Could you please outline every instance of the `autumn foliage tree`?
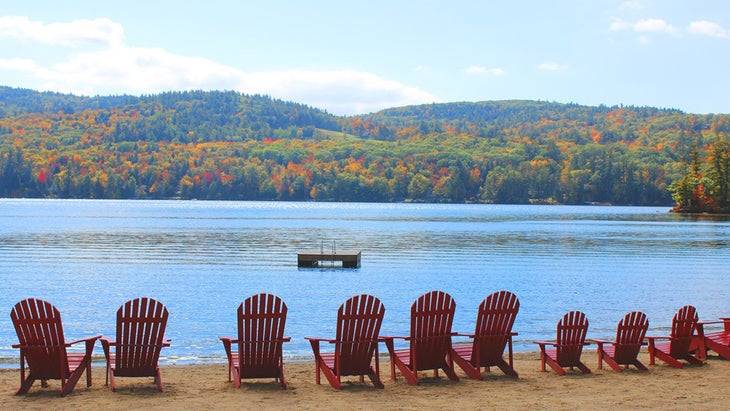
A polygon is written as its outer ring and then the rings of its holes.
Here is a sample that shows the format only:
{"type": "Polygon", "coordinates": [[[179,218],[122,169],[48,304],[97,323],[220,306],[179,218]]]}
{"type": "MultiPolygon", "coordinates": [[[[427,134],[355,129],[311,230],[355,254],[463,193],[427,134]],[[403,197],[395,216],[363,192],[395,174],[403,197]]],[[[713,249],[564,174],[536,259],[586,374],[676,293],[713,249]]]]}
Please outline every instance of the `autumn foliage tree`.
{"type": "Polygon", "coordinates": [[[144,96],[83,97],[0,87],[0,197],[273,200],[310,201],[411,201],[452,202],[670,205],[673,197],[680,209],[721,209],[728,206],[728,115],[698,115],[647,107],[592,107],[542,102],[518,101],[434,104],[394,108],[363,116],[340,117],[300,104],[231,92],[178,92],[144,96]]]}

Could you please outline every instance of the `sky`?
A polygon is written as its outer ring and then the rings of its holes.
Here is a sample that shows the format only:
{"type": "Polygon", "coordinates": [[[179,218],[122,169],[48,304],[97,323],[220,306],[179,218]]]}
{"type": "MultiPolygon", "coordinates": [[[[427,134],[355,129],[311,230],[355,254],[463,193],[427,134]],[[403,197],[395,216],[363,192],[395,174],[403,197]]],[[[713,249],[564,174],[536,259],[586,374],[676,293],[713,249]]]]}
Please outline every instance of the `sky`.
{"type": "Polygon", "coordinates": [[[419,1],[401,0],[254,0],[145,0],[106,1],[68,0],[0,0],[0,85],[81,95],[150,94],[174,90],[232,90],[306,104],[339,115],[363,114],[397,106],[443,102],[525,99],[589,105],[648,106],[679,109],[692,114],[730,113],[730,0],[477,0],[419,1]]]}

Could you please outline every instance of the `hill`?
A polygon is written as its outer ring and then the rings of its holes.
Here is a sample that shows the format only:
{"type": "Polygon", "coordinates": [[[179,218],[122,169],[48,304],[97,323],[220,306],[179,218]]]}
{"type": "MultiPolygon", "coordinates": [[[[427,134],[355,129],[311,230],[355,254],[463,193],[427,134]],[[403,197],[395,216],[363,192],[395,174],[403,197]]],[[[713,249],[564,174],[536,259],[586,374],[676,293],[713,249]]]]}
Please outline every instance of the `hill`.
{"type": "MultiPolygon", "coordinates": [[[[597,107],[534,101],[497,101],[445,103],[393,108],[362,116],[339,117],[305,105],[233,92],[174,92],[145,96],[108,96],[86,97],[0,87],[0,197],[120,198],[177,198],[262,200],[487,202],[502,203],[603,203],[644,205],[699,204],[702,196],[720,191],[727,171],[712,163],[730,132],[730,115],[689,115],[677,110],[642,107],[597,107]]],[[[722,201],[714,199],[701,206],[723,207],[722,201]]]]}

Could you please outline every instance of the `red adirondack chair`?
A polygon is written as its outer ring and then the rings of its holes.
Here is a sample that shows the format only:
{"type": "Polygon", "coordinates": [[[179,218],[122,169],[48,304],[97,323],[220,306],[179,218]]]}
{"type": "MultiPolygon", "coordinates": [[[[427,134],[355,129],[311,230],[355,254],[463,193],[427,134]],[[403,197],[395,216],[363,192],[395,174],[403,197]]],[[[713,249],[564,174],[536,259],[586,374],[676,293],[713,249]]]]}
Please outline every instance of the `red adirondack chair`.
{"type": "Polygon", "coordinates": [[[642,345],[646,345],[644,338],[649,324],[646,315],[640,311],[628,312],[618,325],[615,341],[611,341],[596,339],[592,340],[598,345],[598,368],[602,370],[602,363],[605,361],[613,370],[620,371],[624,368],[628,369],[631,364],[640,370],[645,371],[649,369],[638,360],[638,355],[642,345]]]}
{"type": "Polygon", "coordinates": [[[418,385],[418,371],[427,370],[434,370],[434,376],[438,376],[438,369],[442,369],[451,380],[458,381],[458,377],[454,371],[452,357],[452,338],[454,334],[451,330],[455,311],[455,303],[449,294],[439,291],[432,291],[419,297],[411,307],[410,337],[382,337],[390,354],[391,368],[391,377],[394,381],[396,366],[411,385],[418,385]],[[395,350],[394,338],[399,338],[409,341],[409,348],[395,350]]]}
{"type": "Polygon", "coordinates": [[[320,372],[324,374],[331,386],[337,389],[341,389],[341,377],[355,375],[360,376],[360,382],[364,381],[363,375],[367,375],[376,387],[384,388],[379,372],[378,343],[379,334],[385,311],[383,304],[375,297],[364,294],[352,297],[339,307],[337,318],[336,339],[328,339],[308,337],[314,353],[316,369],[316,383],[320,385],[320,372]],[[328,353],[320,353],[320,343],[323,341],[334,344],[334,352],[328,353]],[[375,358],[375,368],[371,365],[375,358]]]}
{"type": "Polygon", "coordinates": [[[290,341],[290,337],[284,337],[284,333],[287,311],[287,306],[279,297],[269,294],[261,293],[247,298],[238,308],[237,314],[238,324],[238,338],[220,337],[227,355],[229,372],[229,383],[233,374],[236,387],[240,387],[242,378],[273,378],[286,388],[286,382],[283,370],[283,343],[290,341]],[[232,349],[235,345],[237,350],[232,349]]]}
{"type": "Polygon", "coordinates": [[[18,337],[19,343],[12,346],[20,349],[20,375],[21,385],[15,395],[27,393],[36,380],[41,380],[42,386],[47,386],[46,381],[53,379],[61,380],[61,395],[64,396],[72,391],[85,370],[87,378],[87,387],[91,385],[91,357],[94,345],[99,336],[90,337],[70,342],[65,341],[60,313],[58,309],[48,302],[33,298],[29,298],[17,303],[12,310],[10,315],[18,337]],[[67,348],[81,342],[85,343],[85,352],[68,352],[67,348]],[[27,376],[25,371],[26,363],[29,370],[27,376]]]}
{"type": "Polygon", "coordinates": [[[548,364],[557,374],[563,376],[565,373],[564,367],[568,367],[572,369],[576,367],[582,372],[587,374],[591,372],[589,368],[581,361],[581,357],[583,346],[588,345],[585,341],[588,327],[588,321],[584,313],[577,311],[572,311],[565,314],[562,319],[558,322],[557,329],[557,338],[555,342],[536,341],[540,348],[541,368],[544,373],[548,364]],[[554,349],[548,349],[547,346],[552,346],[554,349]]]}
{"type": "Polygon", "coordinates": [[[695,307],[688,305],[681,308],[674,316],[672,322],[672,330],[670,336],[664,337],[648,336],[649,344],[650,365],[655,365],[655,358],[659,358],[670,366],[677,368],[683,368],[682,359],[692,364],[700,366],[703,364],[702,360],[691,353],[698,349],[697,340],[697,336],[695,332],[698,322],[698,316],[695,307]],[[668,340],[661,342],[657,342],[657,340],[668,340]]]}
{"type": "Polygon", "coordinates": [[[718,321],[704,321],[698,322],[698,326],[697,330],[699,339],[698,344],[698,359],[705,360],[707,356],[707,350],[711,350],[716,352],[723,358],[730,361],[730,318],[722,318],[718,321]],[[723,328],[718,331],[706,332],[704,325],[723,324],[723,328]]]}
{"type": "Polygon", "coordinates": [[[163,304],[151,298],[143,297],[129,300],[118,309],[116,323],[116,339],[112,340],[107,337],[102,337],[101,341],[107,364],[107,383],[114,392],[116,388],[115,377],[153,377],[159,391],[163,391],[161,377],[158,362],[162,347],[170,347],[169,340],[164,336],[169,313],[163,304]]]}
{"type": "Polygon", "coordinates": [[[506,291],[500,291],[487,296],[479,306],[476,325],[474,334],[467,335],[473,339],[473,344],[459,344],[453,346],[454,356],[454,362],[471,378],[482,380],[481,367],[488,371],[490,366],[497,366],[507,375],[514,378],[518,378],[518,374],[513,367],[512,337],[518,334],[511,331],[519,308],[519,301],[513,293],[506,291]],[[509,347],[508,362],[503,359],[504,352],[507,346],[509,347]]]}

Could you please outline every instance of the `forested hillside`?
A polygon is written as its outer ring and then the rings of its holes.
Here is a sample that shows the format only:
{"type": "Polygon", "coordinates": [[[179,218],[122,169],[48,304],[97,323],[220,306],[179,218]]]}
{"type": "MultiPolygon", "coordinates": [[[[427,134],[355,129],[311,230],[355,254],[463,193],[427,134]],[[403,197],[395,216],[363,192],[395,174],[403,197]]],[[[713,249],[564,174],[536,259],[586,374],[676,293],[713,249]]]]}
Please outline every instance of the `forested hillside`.
{"type": "Polygon", "coordinates": [[[242,200],[399,201],[669,205],[676,203],[683,209],[721,209],[727,206],[727,141],[730,130],[730,115],[698,115],[647,107],[597,107],[529,101],[505,101],[436,104],[395,108],[364,116],[338,117],[304,105],[232,92],[173,92],[140,97],[126,96],[86,97],[0,87],[0,197],[233,199],[242,200]]]}

